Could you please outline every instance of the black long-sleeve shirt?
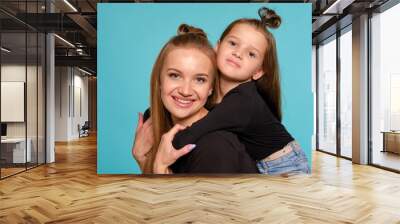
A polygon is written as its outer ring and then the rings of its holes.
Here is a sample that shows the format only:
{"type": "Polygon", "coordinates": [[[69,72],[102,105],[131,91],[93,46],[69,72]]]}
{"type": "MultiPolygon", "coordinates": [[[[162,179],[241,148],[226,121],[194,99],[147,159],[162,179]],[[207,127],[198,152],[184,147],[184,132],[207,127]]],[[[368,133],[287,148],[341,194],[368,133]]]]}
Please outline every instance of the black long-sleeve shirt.
{"type": "MultiPolygon", "coordinates": [[[[190,153],[178,159],[175,163],[170,166],[174,173],[259,173],[254,160],[247,153],[244,146],[234,134],[224,130],[214,131],[206,134],[201,137],[195,142],[196,146],[190,153]]],[[[143,116],[145,122],[150,117],[150,109],[148,107],[143,116]]]]}
{"type": "Polygon", "coordinates": [[[250,81],[242,84],[229,91],[224,97],[222,101],[202,119],[192,124],[192,126],[180,132],[178,132],[173,141],[173,146],[178,149],[188,144],[194,143],[201,137],[211,132],[218,130],[226,130],[234,133],[238,136],[240,141],[244,144],[249,155],[255,160],[260,160],[279,150],[294,139],[287,131],[280,121],[278,121],[258,91],[254,81],[250,81]]]}
{"type": "Polygon", "coordinates": [[[247,153],[243,144],[238,140],[237,136],[230,132],[221,130],[208,133],[201,137],[196,143],[196,147],[188,154],[178,159],[171,167],[172,171],[175,173],[259,173],[254,160],[247,153]]]}

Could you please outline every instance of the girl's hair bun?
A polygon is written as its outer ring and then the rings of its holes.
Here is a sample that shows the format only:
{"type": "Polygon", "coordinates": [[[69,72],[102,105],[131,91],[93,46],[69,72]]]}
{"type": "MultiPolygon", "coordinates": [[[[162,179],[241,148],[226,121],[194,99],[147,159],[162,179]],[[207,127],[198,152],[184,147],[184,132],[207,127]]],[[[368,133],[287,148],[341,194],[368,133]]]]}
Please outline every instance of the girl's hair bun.
{"type": "Polygon", "coordinates": [[[177,32],[179,36],[180,35],[191,34],[199,35],[205,38],[207,38],[207,36],[205,32],[202,29],[185,24],[181,24],[178,28],[177,32]]]}
{"type": "Polygon", "coordinates": [[[266,28],[277,28],[279,27],[281,23],[281,19],[280,16],[275,13],[275,11],[266,7],[263,7],[258,10],[258,13],[260,17],[262,22],[266,28]]]}

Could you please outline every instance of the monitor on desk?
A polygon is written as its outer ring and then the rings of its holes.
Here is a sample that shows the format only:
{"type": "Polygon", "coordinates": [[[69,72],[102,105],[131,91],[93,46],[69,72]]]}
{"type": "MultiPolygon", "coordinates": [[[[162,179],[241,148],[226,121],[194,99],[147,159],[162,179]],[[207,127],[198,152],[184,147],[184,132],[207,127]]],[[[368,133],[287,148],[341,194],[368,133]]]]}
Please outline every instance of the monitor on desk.
{"type": "Polygon", "coordinates": [[[1,123],[1,137],[4,138],[7,136],[7,124],[5,123],[1,123]]]}

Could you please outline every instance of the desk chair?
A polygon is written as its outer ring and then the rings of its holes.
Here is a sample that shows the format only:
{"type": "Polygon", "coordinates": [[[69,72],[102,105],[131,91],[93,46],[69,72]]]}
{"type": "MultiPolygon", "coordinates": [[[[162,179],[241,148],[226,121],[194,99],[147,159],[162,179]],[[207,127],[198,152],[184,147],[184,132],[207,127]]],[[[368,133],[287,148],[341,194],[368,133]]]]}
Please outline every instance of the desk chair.
{"type": "Polygon", "coordinates": [[[88,134],[90,128],[89,121],[85,121],[84,125],[80,127],[79,123],[78,126],[79,138],[82,137],[86,137],[90,134],[88,134]]]}

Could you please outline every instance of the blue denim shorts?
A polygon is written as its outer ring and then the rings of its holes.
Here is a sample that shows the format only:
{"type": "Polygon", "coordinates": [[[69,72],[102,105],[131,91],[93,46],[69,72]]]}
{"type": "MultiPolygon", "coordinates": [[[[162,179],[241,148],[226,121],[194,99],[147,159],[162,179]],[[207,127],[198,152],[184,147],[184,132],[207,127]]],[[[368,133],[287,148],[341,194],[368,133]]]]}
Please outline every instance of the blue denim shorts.
{"type": "Polygon", "coordinates": [[[291,147],[292,151],[285,155],[278,158],[274,160],[268,161],[264,161],[262,160],[257,162],[257,166],[261,174],[275,175],[286,174],[310,174],[310,169],[307,158],[304,152],[300,146],[296,141],[291,141],[287,146],[291,147]]]}

